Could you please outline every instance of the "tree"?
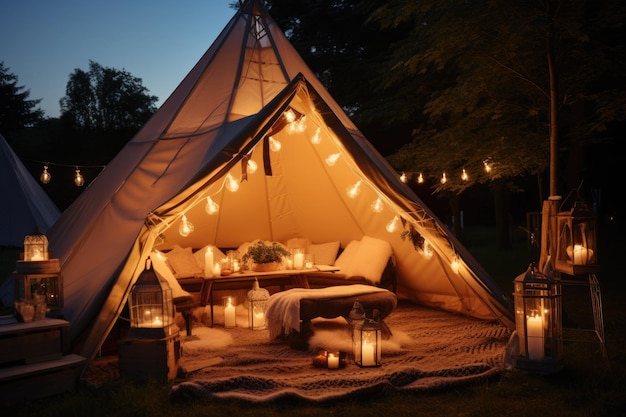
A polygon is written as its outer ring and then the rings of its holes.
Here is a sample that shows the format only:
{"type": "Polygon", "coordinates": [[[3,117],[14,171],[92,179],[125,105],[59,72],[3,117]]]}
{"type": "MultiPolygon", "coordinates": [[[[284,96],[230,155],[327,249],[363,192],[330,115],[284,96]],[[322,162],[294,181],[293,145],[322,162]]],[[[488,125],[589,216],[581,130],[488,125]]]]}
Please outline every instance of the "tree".
{"type": "Polygon", "coordinates": [[[29,100],[30,91],[26,90],[24,86],[17,86],[18,78],[5,67],[4,62],[0,62],[0,132],[5,134],[28,127],[31,127],[43,119],[44,111],[37,107],[42,99],[33,100],[29,100]]]}
{"type": "Polygon", "coordinates": [[[140,128],[156,111],[157,96],[148,95],[148,89],[142,85],[142,80],[125,71],[112,68],[104,67],[97,63],[89,60],[89,72],[77,68],[70,76],[66,89],[66,95],[60,100],[61,112],[61,118],[78,130],[96,132],[129,131],[133,132],[140,128]]]}

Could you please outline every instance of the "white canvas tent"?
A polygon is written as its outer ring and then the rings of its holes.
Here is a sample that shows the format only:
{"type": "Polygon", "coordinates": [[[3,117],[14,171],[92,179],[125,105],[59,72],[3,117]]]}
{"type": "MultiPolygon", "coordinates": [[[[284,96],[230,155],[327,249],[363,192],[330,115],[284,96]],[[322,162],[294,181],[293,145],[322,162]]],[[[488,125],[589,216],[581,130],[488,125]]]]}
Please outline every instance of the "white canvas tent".
{"type": "Polygon", "coordinates": [[[128,295],[158,237],[165,237],[165,245],[237,247],[240,243],[258,238],[282,242],[293,237],[305,237],[317,243],[340,240],[342,245],[366,235],[385,239],[391,243],[397,264],[398,297],[483,319],[496,319],[512,326],[512,312],[507,298],[472,257],[409,188],[364,137],[320,83],[257,0],[246,2],[160,109],[67,210],[48,233],[51,248],[61,259],[65,299],[63,315],[71,322],[70,331],[77,352],[92,358],[124,307],[128,295]],[[430,244],[435,254],[429,259],[400,237],[401,229],[390,234],[385,227],[395,216],[416,229],[430,244]],[[288,109],[304,116],[303,131],[291,132],[283,116],[288,109]],[[181,237],[178,230],[183,214],[196,228],[188,237],[181,237]],[[242,179],[247,157],[258,163],[259,171],[242,179]],[[209,216],[205,210],[207,196],[220,205],[218,213],[209,216]],[[345,190],[359,181],[361,191],[357,199],[348,198],[345,190]],[[237,180],[239,191],[231,192],[225,188],[228,174],[237,180]],[[369,206],[379,197],[384,205],[381,213],[375,213],[369,206]],[[280,152],[270,150],[270,136],[282,144],[280,152]],[[332,167],[325,160],[334,153],[340,157],[332,167]],[[449,266],[455,258],[460,262],[458,273],[449,266]]]}
{"type": "Polygon", "coordinates": [[[46,233],[62,213],[23,164],[0,133],[0,192],[4,200],[0,206],[0,246],[22,247],[25,236],[37,230],[42,233],[46,233]]]}

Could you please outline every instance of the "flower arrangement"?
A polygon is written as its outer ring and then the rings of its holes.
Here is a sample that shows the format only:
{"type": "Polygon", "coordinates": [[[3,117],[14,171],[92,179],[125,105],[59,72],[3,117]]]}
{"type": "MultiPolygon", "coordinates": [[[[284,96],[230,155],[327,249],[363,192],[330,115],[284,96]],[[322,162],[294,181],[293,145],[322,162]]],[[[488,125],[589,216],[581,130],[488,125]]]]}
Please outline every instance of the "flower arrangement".
{"type": "Polygon", "coordinates": [[[268,244],[262,241],[258,241],[258,242],[249,247],[247,251],[242,257],[242,261],[246,263],[250,260],[254,263],[261,264],[277,262],[278,263],[282,261],[283,257],[291,255],[289,251],[279,244],[275,242],[268,244]]]}

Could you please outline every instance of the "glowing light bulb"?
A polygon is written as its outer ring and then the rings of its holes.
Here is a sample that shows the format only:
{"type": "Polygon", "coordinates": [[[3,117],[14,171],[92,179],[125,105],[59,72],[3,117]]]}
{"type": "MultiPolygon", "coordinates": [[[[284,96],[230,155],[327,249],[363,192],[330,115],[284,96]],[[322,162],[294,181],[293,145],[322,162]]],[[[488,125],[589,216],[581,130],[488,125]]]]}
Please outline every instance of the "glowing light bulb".
{"type": "Polygon", "coordinates": [[[274,152],[278,152],[281,150],[282,146],[281,142],[277,140],[270,136],[269,139],[270,145],[270,149],[274,152]]]}
{"type": "Polygon", "coordinates": [[[239,182],[229,173],[228,173],[225,179],[225,186],[227,190],[231,192],[235,192],[238,191],[239,187],[239,182]]]}
{"type": "Polygon", "coordinates": [[[360,180],[353,185],[347,188],[347,194],[349,198],[356,198],[360,193],[360,188],[362,181],[360,180]]]}
{"type": "Polygon", "coordinates": [[[253,174],[257,171],[258,167],[258,164],[254,161],[250,159],[247,163],[247,167],[248,173],[253,174]]]}
{"type": "Polygon", "coordinates": [[[424,182],[423,174],[421,173],[419,173],[417,180],[418,183],[421,184],[424,182]]]}
{"type": "Polygon", "coordinates": [[[288,109],[284,114],[285,118],[289,124],[295,121],[296,119],[296,115],[294,111],[292,109],[288,109]]]}
{"type": "Polygon", "coordinates": [[[450,265],[453,272],[457,274],[459,273],[459,269],[460,265],[457,255],[455,255],[450,265]]]}
{"type": "Polygon", "coordinates": [[[75,185],[80,187],[84,185],[84,178],[80,172],[81,171],[77,168],[76,168],[74,180],[75,185]]]}
{"type": "Polygon", "coordinates": [[[49,166],[45,165],[42,173],[40,177],[40,181],[44,184],[48,184],[51,179],[51,174],[47,171],[49,166]]]}
{"type": "Polygon", "coordinates": [[[445,172],[442,175],[442,176],[440,180],[441,184],[445,184],[447,182],[447,178],[445,172]]]}
{"type": "Polygon", "coordinates": [[[335,153],[330,155],[325,159],[326,164],[329,166],[334,166],[336,162],[340,157],[340,155],[339,153],[335,153]]]}
{"type": "Polygon", "coordinates": [[[382,212],[382,211],[384,207],[382,202],[380,198],[378,198],[371,204],[371,208],[373,212],[378,213],[382,212]]]}
{"type": "Polygon", "coordinates": [[[433,254],[433,252],[432,248],[427,240],[424,240],[422,252],[424,256],[428,259],[432,258],[433,254]]]}
{"type": "Polygon", "coordinates": [[[464,181],[468,181],[469,177],[468,178],[468,174],[467,174],[465,169],[462,170],[461,179],[464,181]]]}
{"type": "Polygon", "coordinates": [[[212,200],[210,196],[209,195],[206,199],[206,203],[205,210],[207,214],[212,215],[216,213],[219,209],[219,205],[215,202],[212,200]]]}
{"type": "Polygon", "coordinates": [[[179,227],[179,234],[184,237],[186,237],[194,231],[194,225],[189,221],[188,220],[184,214],[181,219],[181,223],[179,227]]]}
{"type": "Polygon", "coordinates": [[[491,165],[490,165],[489,161],[485,160],[484,162],[483,160],[484,168],[484,169],[486,173],[490,173],[492,169],[491,165]]]}
{"type": "Polygon", "coordinates": [[[400,179],[403,183],[407,183],[407,177],[405,173],[403,172],[400,177],[400,179]]]}
{"type": "Polygon", "coordinates": [[[400,220],[398,216],[396,215],[386,226],[386,230],[390,233],[392,233],[396,231],[398,227],[398,224],[400,220]]]}
{"type": "Polygon", "coordinates": [[[315,132],[311,139],[311,143],[316,144],[322,143],[321,142],[321,136],[320,131],[321,133],[321,128],[318,127],[315,132]]]}

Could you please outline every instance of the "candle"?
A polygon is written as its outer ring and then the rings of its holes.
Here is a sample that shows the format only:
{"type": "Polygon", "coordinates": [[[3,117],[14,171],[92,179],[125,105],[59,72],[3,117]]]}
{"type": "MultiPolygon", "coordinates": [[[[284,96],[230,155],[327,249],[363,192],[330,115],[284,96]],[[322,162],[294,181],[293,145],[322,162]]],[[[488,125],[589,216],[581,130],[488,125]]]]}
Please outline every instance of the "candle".
{"type": "Polygon", "coordinates": [[[376,362],[374,345],[368,342],[364,341],[361,347],[361,366],[372,366],[376,365],[376,362]]]}
{"type": "Polygon", "coordinates": [[[339,367],[339,355],[338,355],[334,353],[328,353],[327,362],[328,369],[338,369],[339,367]]]}
{"type": "Polygon", "coordinates": [[[286,258],[286,268],[289,269],[293,269],[293,259],[292,261],[291,257],[287,257],[289,258],[286,258]]]}
{"type": "Polygon", "coordinates": [[[233,268],[233,272],[239,272],[240,270],[240,264],[238,260],[233,260],[232,264],[233,268]]]}
{"type": "Polygon", "coordinates": [[[265,316],[263,312],[255,312],[253,316],[253,328],[260,328],[265,326],[265,316]]]}
{"type": "Polygon", "coordinates": [[[31,257],[31,261],[40,261],[44,260],[43,257],[43,256],[39,250],[35,250],[31,257]]]}
{"type": "Polygon", "coordinates": [[[152,324],[155,326],[162,327],[163,325],[163,323],[159,316],[155,317],[152,324]]]}
{"type": "Polygon", "coordinates": [[[225,327],[229,328],[236,327],[236,316],[235,307],[232,303],[231,299],[229,298],[228,297],[228,302],[226,306],[225,307],[225,327]]]}
{"type": "Polygon", "coordinates": [[[215,263],[213,267],[213,276],[219,277],[221,274],[221,268],[220,263],[215,263]]]}
{"type": "Polygon", "coordinates": [[[207,249],[205,253],[205,266],[204,273],[206,277],[213,277],[214,267],[213,250],[209,247],[207,247],[207,249]]]}
{"type": "Polygon", "coordinates": [[[304,264],[304,253],[300,252],[302,251],[297,251],[294,255],[293,266],[295,269],[299,269],[303,268],[304,264]]]}
{"type": "Polygon", "coordinates": [[[570,259],[573,260],[573,264],[577,264],[579,265],[583,264],[587,264],[590,259],[592,258],[593,254],[593,250],[589,249],[582,245],[576,244],[573,248],[570,246],[567,247],[567,254],[570,259]]]}
{"type": "Polygon", "coordinates": [[[539,315],[527,317],[527,329],[528,351],[528,357],[532,360],[538,360],[543,359],[544,355],[543,318],[539,315]]]}

